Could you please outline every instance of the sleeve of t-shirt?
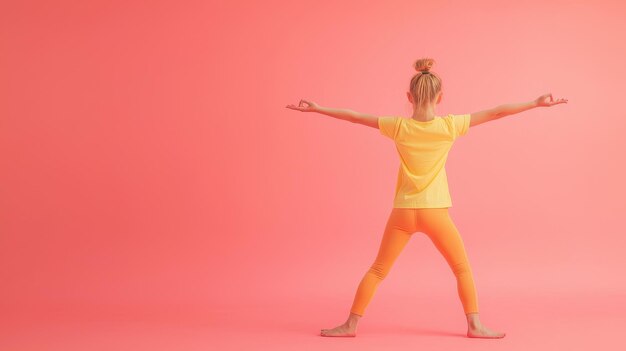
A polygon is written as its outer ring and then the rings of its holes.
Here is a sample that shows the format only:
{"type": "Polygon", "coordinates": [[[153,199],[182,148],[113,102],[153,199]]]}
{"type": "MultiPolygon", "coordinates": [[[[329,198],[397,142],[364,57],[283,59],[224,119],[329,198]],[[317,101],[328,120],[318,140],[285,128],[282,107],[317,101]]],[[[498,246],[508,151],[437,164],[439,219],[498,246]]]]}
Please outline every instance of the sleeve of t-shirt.
{"type": "Polygon", "coordinates": [[[386,136],[395,141],[399,128],[400,120],[401,117],[386,116],[384,117],[378,117],[378,123],[379,129],[381,134],[386,136]]]}
{"type": "Polygon", "coordinates": [[[461,114],[459,115],[452,115],[452,119],[455,127],[455,138],[465,135],[468,131],[470,126],[470,121],[471,115],[469,114],[461,114]]]}

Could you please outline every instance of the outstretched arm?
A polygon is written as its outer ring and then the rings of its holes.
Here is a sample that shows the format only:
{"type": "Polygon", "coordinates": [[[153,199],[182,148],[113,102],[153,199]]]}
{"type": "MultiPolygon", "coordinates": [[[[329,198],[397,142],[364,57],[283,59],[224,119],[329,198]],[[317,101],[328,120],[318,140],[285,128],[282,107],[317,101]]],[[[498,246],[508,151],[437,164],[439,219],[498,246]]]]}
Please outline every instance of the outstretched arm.
{"type": "Polygon", "coordinates": [[[341,109],[325,107],[319,105],[313,102],[302,99],[298,106],[290,104],[285,107],[304,112],[316,112],[353,123],[357,123],[376,128],[378,128],[378,117],[373,115],[360,113],[349,109],[341,109]],[[305,104],[309,106],[304,106],[305,104]]]}
{"type": "Polygon", "coordinates": [[[509,115],[518,113],[537,107],[547,107],[562,103],[567,103],[568,100],[562,98],[554,101],[551,93],[549,93],[541,96],[534,100],[526,102],[505,104],[497,106],[491,109],[484,110],[477,112],[471,113],[470,127],[476,125],[500,118],[509,115]]]}

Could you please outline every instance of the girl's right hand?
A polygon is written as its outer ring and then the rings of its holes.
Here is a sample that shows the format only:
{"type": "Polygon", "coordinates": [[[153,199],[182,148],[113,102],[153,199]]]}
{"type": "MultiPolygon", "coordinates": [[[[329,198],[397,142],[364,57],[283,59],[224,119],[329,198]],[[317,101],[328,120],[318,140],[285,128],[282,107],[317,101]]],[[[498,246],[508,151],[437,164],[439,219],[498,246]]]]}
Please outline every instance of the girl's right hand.
{"type": "Polygon", "coordinates": [[[561,103],[567,103],[568,100],[562,98],[555,101],[554,101],[551,93],[548,93],[541,96],[534,100],[536,106],[541,107],[547,107],[555,105],[561,103]],[[549,102],[548,100],[549,97],[549,102]]]}
{"type": "Polygon", "coordinates": [[[319,106],[315,103],[311,101],[301,99],[298,106],[291,104],[288,105],[285,107],[296,110],[303,112],[316,112],[319,106]],[[307,104],[309,106],[304,106],[303,103],[307,104]]]}

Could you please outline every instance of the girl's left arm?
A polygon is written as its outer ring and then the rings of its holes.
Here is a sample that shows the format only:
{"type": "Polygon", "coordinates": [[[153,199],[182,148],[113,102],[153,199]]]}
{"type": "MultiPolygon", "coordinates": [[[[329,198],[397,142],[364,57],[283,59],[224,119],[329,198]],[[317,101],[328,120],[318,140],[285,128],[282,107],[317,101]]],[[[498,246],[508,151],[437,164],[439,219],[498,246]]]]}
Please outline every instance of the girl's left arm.
{"type": "Polygon", "coordinates": [[[311,101],[302,99],[298,106],[290,104],[285,107],[303,112],[316,112],[353,123],[359,123],[374,128],[378,128],[378,117],[374,115],[361,113],[348,109],[343,109],[324,107],[317,104],[311,101]]]}
{"type": "Polygon", "coordinates": [[[341,109],[318,106],[316,112],[330,116],[336,118],[348,121],[348,122],[362,124],[371,127],[378,128],[378,117],[370,114],[366,114],[357,112],[349,109],[341,109]]]}

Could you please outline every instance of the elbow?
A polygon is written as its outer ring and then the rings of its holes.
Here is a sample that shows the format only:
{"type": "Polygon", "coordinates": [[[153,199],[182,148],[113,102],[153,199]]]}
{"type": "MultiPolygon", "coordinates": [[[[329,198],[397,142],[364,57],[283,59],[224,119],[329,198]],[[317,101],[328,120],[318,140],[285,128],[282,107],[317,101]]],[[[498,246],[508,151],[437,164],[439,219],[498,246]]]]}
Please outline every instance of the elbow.
{"type": "Polygon", "coordinates": [[[359,123],[360,119],[360,117],[359,115],[354,113],[349,113],[345,118],[346,121],[353,123],[359,123]]]}
{"type": "Polygon", "coordinates": [[[506,115],[502,112],[497,112],[492,116],[491,120],[496,120],[505,116],[506,115]]]}

